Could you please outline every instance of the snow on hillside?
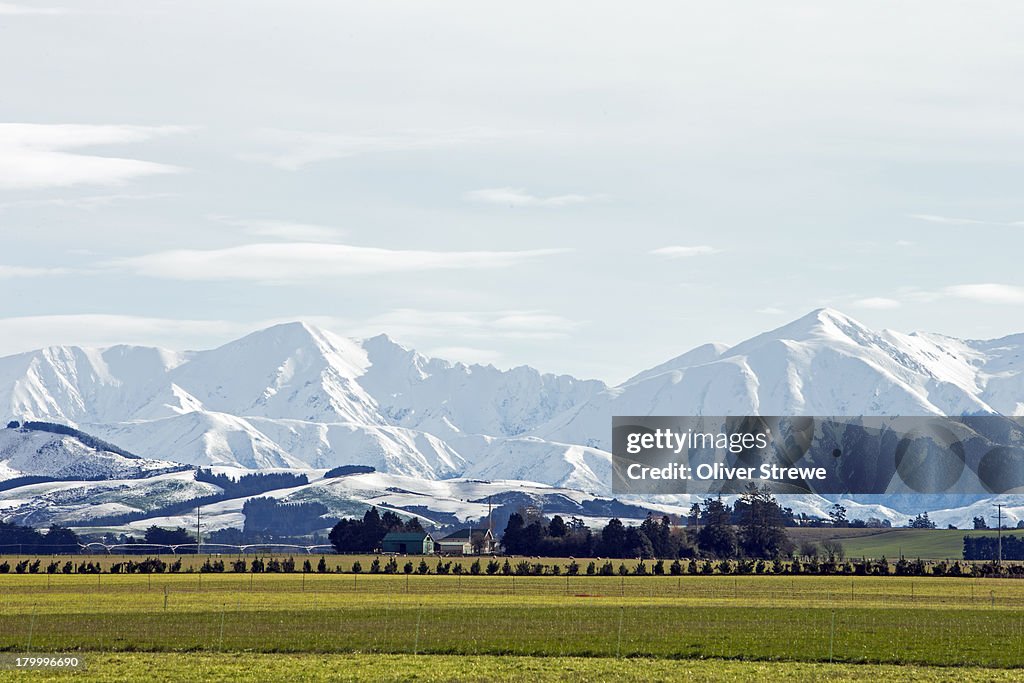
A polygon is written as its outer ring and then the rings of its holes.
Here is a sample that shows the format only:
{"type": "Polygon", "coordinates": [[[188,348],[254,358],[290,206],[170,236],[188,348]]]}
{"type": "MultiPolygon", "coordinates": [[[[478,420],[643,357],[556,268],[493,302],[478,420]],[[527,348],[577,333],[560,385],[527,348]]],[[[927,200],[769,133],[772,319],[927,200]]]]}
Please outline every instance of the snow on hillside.
{"type": "MultiPolygon", "coordinates": [[[[428,358],[382,335],[364,340],[344,338],[303,323],[278,324],[212,350],[182,353],[144,347],[118,346],[102,349],[56,347],[0,358],[0,404],[12,418],[70,423],[139,454],[183,463],[251,468],[324,469],[343,464],[369,464],[386,473],[432,481],[461,477],[523,480],[606,494],[610,479],[610,423],[612,415],[732,414],[905,415],[987,413],[1024,414],[1023,334],[990,341],[960,340],[936,334],[872,330],[837,311],[822,309],[736,345],[706,344],[638,374],[614,388],[597,381],[540,373],[526,366],[506,370],[428,358]]],[[[62,455],[51,464],[38,459],[31,467],[44,471],[60,471],[62,455]]],[[[0,471],[10,476],[10,463],[0,462],[0,471]]]]}
{"type": "Polygon", "coordinates": [[[101,481],[61,481],[32,484],[0,492],[0,520],[42,527],[55,523],[74,525],[88,525],[92,519],[109,515],[152,511],[164,506],[218,493],[222,490],[216,486],[195,480],[193,471],[166,473],[140,479],[112,479],[101,481]]]}
{"type": "Polygon", "coordinates": [[[998,413],[1004,407],[1010,415],[1024,412],[1008,398],[1014,387],[1024,387],[1021,369],[1010,365],[1008,361],[1024,350],[1024,337],[1003,343],[954,341],[932,335],[909,335],[888,331],[875,332],[839,312],[822,308],[782,327],[757,336],[728,349],[714,348],[694,355],[692,364],[685,363],[686,355],[654,371],[644,372],[532,431],[538,437],[572,443],[589,443],[604,450],[610,448],[610,417],[614,415],[745,415],[910,415],[998,413]]]}
{"type": "MultiPolygon", "coordinates": [[[[382,336],[362,341],[347,339],[302,323],[288,323],[258,331],[213,350],[177,354],[159,349],[54,347],[0,359],[0,401],[14,418],[50,420],[74,425],[137,452],[190,464],[265,467],[330,467],[342,464],[368,464],[386,471],[434,479],[452,477],[472,470],[477,461],[489,474],[507,476],[523,470],[524,464],[504,459],[524,450],[513,439],[606,388],[601,382],[542,374],[526,366],[504,372],[490,366],[468,365],[427,358],[382,336]]],[[[607,459],[606,455],[566,458],[572,444],[531,444],[530,457],[556,464],[533,469],[552,472],[550,482],[600,486],[601,466],[576,469],[572,463],[607,459]]]]}
{"type": "Polygon", "coordinates": [[[144,476],[182,468],[171,462],[126,457],[116,453],[96,449],[86,445],[73,436],[33,430],[8,428],[0,430],[0,481],[23,476],[40,476],[61,479],[117,479],[144,476]]]}

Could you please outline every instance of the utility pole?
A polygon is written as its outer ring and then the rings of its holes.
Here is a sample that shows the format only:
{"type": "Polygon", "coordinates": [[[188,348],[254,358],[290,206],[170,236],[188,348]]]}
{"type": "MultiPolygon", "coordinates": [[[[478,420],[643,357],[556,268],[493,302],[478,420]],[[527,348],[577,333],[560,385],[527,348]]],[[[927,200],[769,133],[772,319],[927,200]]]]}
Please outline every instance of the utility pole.
{"type": "Polygon", "coordinates": [[[197,520],[196,524],[197,536],[197,555],[201,554],[201,530],[200,526],[201,512],[201,507],[197,506],[197,520]]]}

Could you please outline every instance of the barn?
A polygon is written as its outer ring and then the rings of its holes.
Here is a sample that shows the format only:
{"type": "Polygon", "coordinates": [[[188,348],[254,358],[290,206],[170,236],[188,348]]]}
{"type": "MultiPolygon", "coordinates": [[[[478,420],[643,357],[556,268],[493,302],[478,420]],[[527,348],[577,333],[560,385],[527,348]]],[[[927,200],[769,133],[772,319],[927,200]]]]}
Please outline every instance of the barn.
{"type": "Polygon", "coordinates": [[[385,535],[382,541],[382,551],[386,553],[409,554],[433,554],[435,543],[430,534],[422,531],[414,532],[390,532],[385,535]]]}

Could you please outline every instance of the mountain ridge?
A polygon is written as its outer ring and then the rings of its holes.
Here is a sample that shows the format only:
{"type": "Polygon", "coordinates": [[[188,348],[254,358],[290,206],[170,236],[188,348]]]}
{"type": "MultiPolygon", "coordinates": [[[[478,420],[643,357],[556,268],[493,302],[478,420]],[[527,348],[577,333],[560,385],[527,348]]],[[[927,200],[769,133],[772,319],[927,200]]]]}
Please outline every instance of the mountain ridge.
{"type": "Polygon", "coordinates": [[[610,479],[610,418],[614,415],[715,414],[924,415],[931,414],[1024,413],[1024,374],[1016,367],[1024,346],[1024,333],[993,340],[962,340],[938,334],[877,331],[834,309],[822,308],[732,346],[705,343],[614,386],[520,366],[506,370],[427,357],[383,334],[363,339],[347,338],[300,321],[270,326],[208,350],[179,352],[153,347],[119,345],[102,348],[56,346],[0,358],[0,402],[12,418],[65,422],[146,456],[203,466],[323,468],[364,463],[395,474],[436,480],[461,476],[524,480],[606,493],[610,479]]]}

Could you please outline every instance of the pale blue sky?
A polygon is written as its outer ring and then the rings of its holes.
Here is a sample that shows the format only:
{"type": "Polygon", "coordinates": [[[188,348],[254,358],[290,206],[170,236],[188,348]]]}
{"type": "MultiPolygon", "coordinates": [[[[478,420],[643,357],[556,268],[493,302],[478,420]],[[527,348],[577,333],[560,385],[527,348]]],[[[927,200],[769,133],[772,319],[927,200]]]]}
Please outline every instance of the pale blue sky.
{"type": "Polygon", "coordinates": [[[176,348],[208,347],[275,320],[306,319],[347,335],[386,333],[429,354],[505,367],[518,364],[616,381],[705,341],[735,342],[821,306],[833,306],[872,326],[984,338],[1024,331],[1024,197],[1020,192],[1024,151],[1024,15],[1018,2],[844,2],[604,3],[74,2],[0,2],[0,354],[52,343],[154,343],[176,348]]]}

